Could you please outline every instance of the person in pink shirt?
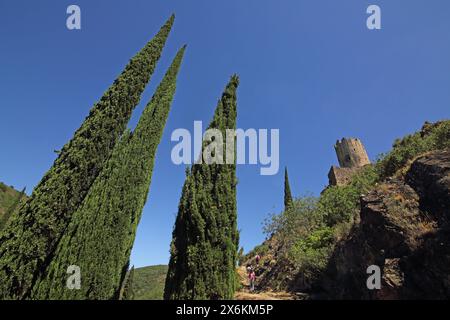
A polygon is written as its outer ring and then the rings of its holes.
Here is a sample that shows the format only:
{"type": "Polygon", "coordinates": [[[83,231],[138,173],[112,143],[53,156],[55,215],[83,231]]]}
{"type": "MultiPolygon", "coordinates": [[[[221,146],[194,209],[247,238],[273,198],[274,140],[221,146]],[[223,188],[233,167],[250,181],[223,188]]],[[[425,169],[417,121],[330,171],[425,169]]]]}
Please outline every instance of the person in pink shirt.
{"type": "Polygon", "coordinates": [[[250,287],[250,291],[254,291],[255,289],[255,285],[256,275],[254,271],[252,270],[249,274],[250,287]]]}

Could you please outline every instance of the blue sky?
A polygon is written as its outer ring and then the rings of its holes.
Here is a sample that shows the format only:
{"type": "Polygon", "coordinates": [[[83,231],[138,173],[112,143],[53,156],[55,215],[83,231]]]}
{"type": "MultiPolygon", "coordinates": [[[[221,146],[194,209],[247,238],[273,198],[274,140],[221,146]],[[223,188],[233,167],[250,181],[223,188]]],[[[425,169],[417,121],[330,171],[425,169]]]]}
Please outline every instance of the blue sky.
{"type": "MultiPolygon", "coordinates": [[[[173,11],[176,15],[176,21],[156,73],[133,117],[132,127],[179,47],[188,44],[171,113],[158,151],[149,198],[141,222],[132,256],[132,263],[139,266],[167,263],[171,234],[184,177],[184,167],[172,164],[170,133],[178,127],[192,130],[194,119],[208,124],[223,88],[232,73],[239,73],[241,80],[238,95],[238,127],[243,128],[280,128],[280,165],[288,165],[292,191],[296,196],[308,193],[318,194],[327,183],[327,174],[330,166],[337,163],[333,145],[337,139],[350,136],[359,137],[365,145],[371,158],[389,150],[394,139],[418,129],[425,120],[433,121],[450,117],[450,2],[446,0],[419,1],[303,0],[229,0],[225,1],[191,0],[152,1],[146,0],[114,1],[100,0],[42,1],[2,0],[0,4],[0,181],[31,191],[56,158],[52,150],[59,149],[70,139],[93,105],[121,71],[130,58],[151,38],[173,11]],[[70,31],[65,27],[66,9],[71,4],[80,5],[82,14],[82,30],[70,31]],[[375,3],[382,8],[382,30],[370,31],[366,28],[366,7],[375,3]]],[[[283,200],[283,169],[275,176],[259,176],[259,166],[238,166],[238,209],[241,243],[247,251],[264,239],[260,224],[269,213],[281,211],[283,200]]]]}

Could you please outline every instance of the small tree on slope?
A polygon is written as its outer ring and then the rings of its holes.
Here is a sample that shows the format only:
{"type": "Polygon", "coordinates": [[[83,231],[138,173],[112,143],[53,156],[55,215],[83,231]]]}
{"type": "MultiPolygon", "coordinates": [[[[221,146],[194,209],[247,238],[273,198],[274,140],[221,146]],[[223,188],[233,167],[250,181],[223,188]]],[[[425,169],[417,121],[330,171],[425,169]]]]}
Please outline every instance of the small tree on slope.
{"type": "Polygon", "coordinates": [[[287,210],[293,206],[293,200],[290,187],[289,181],[287,168],[285,168],[284,185],[284,204],[285,210],[287,210]]]}

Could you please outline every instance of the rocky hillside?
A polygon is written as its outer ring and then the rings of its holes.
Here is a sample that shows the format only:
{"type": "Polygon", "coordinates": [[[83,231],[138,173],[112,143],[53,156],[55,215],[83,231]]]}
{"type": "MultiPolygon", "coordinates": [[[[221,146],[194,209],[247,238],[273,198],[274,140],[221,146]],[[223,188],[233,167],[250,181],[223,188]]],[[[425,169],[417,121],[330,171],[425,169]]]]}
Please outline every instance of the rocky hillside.
{"type": "Polygon", "coordinates": [[[390,179],[366,195],[361,197],[360,223],[355,225],[347,238],[338,244],[330,260],[326,275],[321,284],[328,297],[349,299],[450,299],[450,150],[431,152],[417,158],[411,165],[404,178],[398,179],[390,179]],[[368,290],[366,283],[368,275],[365,268],[374,264],[381,268],[382,280],[380,290],[368,290]]]}
{"type": "Polygon", "coordinates": [[[434,124],[426,123],[420,131],[396,141],[392,150],[375,163],[364,168],[346,186],[331,186],[325,189],[319,197],[307,197],[296,199],[294,208],[271,217],[265,227],[268,239],[242,259],[242,265],[252,264],[256,269],[258,289],[262,291],[272,290],[285,291],[313,299],[450,299],[450,121],[443,121],[434,124]],[[372,265],[378,266],[381,271],[381,290],[369,290],[366,283],[369,276],[366,269],[372,265]],[[256,265],[254,257],[257,253],[262,256],[260,263],[256,265]]]}

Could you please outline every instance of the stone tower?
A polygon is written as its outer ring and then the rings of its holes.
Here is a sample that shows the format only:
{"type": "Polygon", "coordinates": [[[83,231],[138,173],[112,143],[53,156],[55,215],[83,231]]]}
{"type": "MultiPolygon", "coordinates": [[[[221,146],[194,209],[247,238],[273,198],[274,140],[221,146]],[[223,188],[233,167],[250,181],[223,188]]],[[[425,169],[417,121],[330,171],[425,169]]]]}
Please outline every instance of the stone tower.
{"type": "Polygon", "coordinates": [[[349,138],[344,138],[337,141],[335,146],[334,146],[340,167],[332,166],[328,175],[329,181],[329,185],[334,186],[340,186],[348,184],[351,180],[354,174],[358,172],[360,168],[370,164],[370,161],[363,145],[359,139],[349,138]]]}
{"type": "Polygon", "coordinates": [[[349,138],[343,138],[341,141],[337,141],[334,147],[338,158],[339,164],[341,168],[353,168],[362,167],[370,163],[367,153],[363,145],[359,139],[349,138]]]}

